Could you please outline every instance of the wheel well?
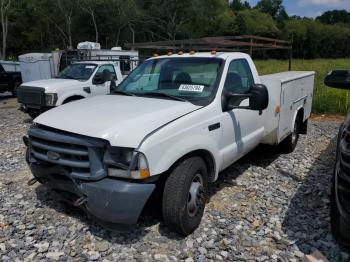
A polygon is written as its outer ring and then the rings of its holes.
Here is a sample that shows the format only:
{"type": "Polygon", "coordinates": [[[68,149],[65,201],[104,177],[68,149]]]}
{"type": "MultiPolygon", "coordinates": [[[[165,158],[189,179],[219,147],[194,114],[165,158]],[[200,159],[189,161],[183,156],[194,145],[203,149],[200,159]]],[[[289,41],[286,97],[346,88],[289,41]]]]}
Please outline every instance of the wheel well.
{"type": "Polygon", "coordinates": [[[65,104],[69,102],[81,99],[85,98],[83,96],[75,95],[76,96],[72,96],[65,99],[62,104],[65,104]]]}
{"type": "Polygon", "coordinates": [[[304,108],[300,108],[297,113],[297,119],[299,119],[300,124],[302,124],[304,119],[304,108]]]}
{"type": "Polygon", "coordinates": [[[206,150],[196,150],[191,152],[190,152],[183,156],[175,162],[169,170],[169,171],[173,169],[175,167],[181,162],[185,159],[192,157],[197,156],[201,157],[205,162],[207,168],[208,174],[208,180],[209,182],[213,182],[215,179],[215,171],[216,167],[215,166],[215,162],[214,158],[210,152],[206,150]]]}

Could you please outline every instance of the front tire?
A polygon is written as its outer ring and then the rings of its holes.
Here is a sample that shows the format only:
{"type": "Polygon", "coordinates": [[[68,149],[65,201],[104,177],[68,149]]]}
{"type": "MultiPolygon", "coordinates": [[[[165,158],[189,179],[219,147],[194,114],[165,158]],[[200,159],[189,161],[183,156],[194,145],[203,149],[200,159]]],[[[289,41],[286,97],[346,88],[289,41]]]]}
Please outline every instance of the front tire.
{"type": "Polygon", "coordinates": [[[185,160],[175,167],[168,178],[165,184],[164,189],[162,205],[163,215],[164,221],[166,225],[174,228],[179,233],[186,236],[192,233],[200,224],[204,211],[207,198],[208,182],[208,174],[205,162],[201,157],[192,157],[185,160]]]}
{"type": "Polygon", "coordinates": [[[293,129],[292,133],[285,138],[281,143],[280,145],[281,147],[281,151],[284,153],[292,153],[296,147],[297,143],[298,143],[300,130],[299,129],[300,123],[299,118],[296,118],[293,129]]]}
{"type": "Polygon", "coordinates": [[[343,218],[342,218],[337,205],[337,181],[336,183],[339,166],[339,161],[335,166],[332,178],[331,198],[330,205],[331,229],[333,235],[337,241],[341,244],[346,246],[350,246],[350,228],[346,223],[343,218]]]}

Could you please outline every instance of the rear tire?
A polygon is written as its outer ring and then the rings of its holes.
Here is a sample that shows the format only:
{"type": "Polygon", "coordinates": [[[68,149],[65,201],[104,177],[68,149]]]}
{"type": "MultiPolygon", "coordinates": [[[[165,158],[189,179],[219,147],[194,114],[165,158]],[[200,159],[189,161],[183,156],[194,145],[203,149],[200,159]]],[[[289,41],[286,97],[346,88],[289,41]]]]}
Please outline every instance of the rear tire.
{"type": "Polygon", "coordinates": [[[179,233],[186,236],[192,233],[200,224],[204,211],[207,198],[208,180],[207,168],[203,159],[199,157],[192,157],[185,160],[175,167],[165,183],[162,204],[163,216],[165,224],[175,229],[179,233]]]}
{"type": "Polygon", "coordinates": [[[281,142],[280,147],[282,152],[285,153],[292,153],[294,150],[298,142],[299,136],[299,129],[300,123],[299,118],[296,118],[293,129],[292,133],[289,135],[281,142]]]}

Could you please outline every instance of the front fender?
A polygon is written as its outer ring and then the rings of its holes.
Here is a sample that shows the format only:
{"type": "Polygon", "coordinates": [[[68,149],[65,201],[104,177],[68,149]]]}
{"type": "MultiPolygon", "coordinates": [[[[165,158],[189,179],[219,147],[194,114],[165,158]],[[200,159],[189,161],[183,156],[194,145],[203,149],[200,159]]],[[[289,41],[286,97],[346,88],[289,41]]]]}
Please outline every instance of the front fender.
{"type": "Polygon", "coordinates": [[[219,155],[219,151],[216,141],[209,136],[202,135],[195,135],[179,137],[175,137],[162,142],[152,147],[148,147],[147,145],[141,147],[139,151],[145,154],[147,158],[149,165],[151,174],[155,175],[163,173],[169,170],[177,161],[191,152],[199,150],[203,150],[207,152],[211,155],[213,160],[215,173],[214,180],[217,179],[220,168],[222,165],[222,159],[219,155]]]}

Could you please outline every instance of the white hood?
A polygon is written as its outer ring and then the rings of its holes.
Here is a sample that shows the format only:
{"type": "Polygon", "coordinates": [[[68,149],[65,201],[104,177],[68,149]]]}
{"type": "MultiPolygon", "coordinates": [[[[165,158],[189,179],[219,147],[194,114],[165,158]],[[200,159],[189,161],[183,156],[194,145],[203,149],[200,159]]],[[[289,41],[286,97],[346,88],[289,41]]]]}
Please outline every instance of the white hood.
{"type": "Polygon", "coordinates": [[[80,86],[82,85],[82,81],[72,79],[68,79],[52,78],[53,79],[49,79],[34,81],[26,82],[21,85],[25,87],[25,86],[38,87],[45,88],[45,92],[47,93],[56,92],[57,89],[75,86],[80,86]]]}
{"type": "Polygon", "coordinates": [[[176,101],[164,99],[125,96],[117,95],[104,95],[76,101],[64,105],[50,110],[42,114],[34,120],[34,122],[54,128],[87,136],[105,139],[109,141],[111,145],[116,146],[136,148],[147,134],[167,123],[201,107],[187,102],[176,101]]]}

